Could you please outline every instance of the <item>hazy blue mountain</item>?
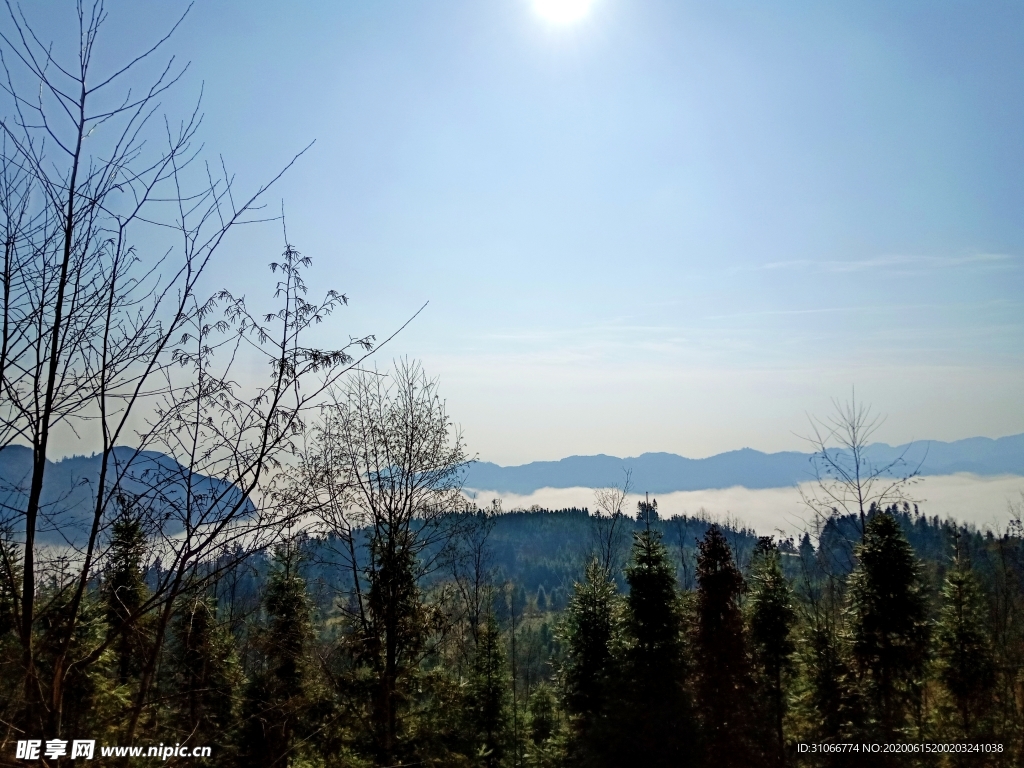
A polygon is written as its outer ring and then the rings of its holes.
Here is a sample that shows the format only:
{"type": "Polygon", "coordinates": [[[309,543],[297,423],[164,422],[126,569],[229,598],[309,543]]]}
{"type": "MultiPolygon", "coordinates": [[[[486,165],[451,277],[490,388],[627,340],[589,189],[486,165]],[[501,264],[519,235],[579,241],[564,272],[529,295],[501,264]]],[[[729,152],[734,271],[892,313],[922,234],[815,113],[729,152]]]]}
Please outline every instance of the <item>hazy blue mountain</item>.
{"type": "MultiPolygon", "coordinates": [[[[486,462],[475,463],[467,470],[466,488],[526,495],[541,488],[604,487],[622,482],[624,468],[632,471],[632,487],[639,492],[661,493],[742,486],[753,489],[787,487],[812,478],[811,454],[796,452],[765,453],[747,448],[702,459],[690,459],[670,453],[645,453],[638,457],[574,456],[560,460],[505,467],[486,462]]],[[[952,442],[924,441],[895,447],[884,444],[870,445],[869,456],[879,466],[903,456],[907,469],[918,468],[922,476],[969,472],[981,475],[1024,474],[1024,434],[997,439],[973,438],[952,442]]],[[[76,456],[48,463],[42,497],[46,519],[42,521],[38,536],[40,543],[62,543],[58,529],[80,543],[91,520],[100,460],[100,456],[76,456]]],[[[164,517],[164,531],[170,535],[181,531],[180,512],[188,470],[159,452],[144,452],[135,457],[129,447],[114,450],[120,486],[164,517]],[[160,485],[160,494],[153,493],[153,485],[160,485]]],[[[31,451],[14,445],[0,451],[0,519],[24,509],[31,472],[31,451]]],[[[194,491],[205,498],[222,497],[221,504],[235,504],[241,492],[221,480],[197,475],[193,480],[194,491]]]]}
{"type": "MultiPolygon", "coordinates": [[[[661,493],[742,486],[753,489],[787,487],[813,478],[812,454],[795,452],[765,453],[747,448],[702,459],[691,459],[668,453],[646,453],[636,457],[621,458],[607,455],[573,456],[558,461],[534,462],[525,465],[504,467],[488,462],[477,462],[467,470],[466,488],[521,494],[527,494],[542,488],[605,487],[621,483],[624,469],[632,470],[632,487],[639,492],[661,493]]],[[[880,443],[871,445],[868,450],[870,461],[882,467],[902,456],[907,471],[919,468],[921,475],[939,475],[970,471],[979,475],[1024,474],[1024,434],[995,439],[976,437],[952,442],[922,441],[895,447],[880,443]]]]}
{"type": "MultiPolygon", "coordinates": [[[[63,544],[66,538],[77,545],[84,541],[93,518],[101,455],[69,457],[56,462],[47,462],[41,500],[42,514],[36,539],[42,544],[63,544]]],[[[108,487],[118,486],[156,514],[151,516],[160,519],[164,534],[173,535],[183,530],[181,511],[186,494],[187,469],[162,453],[151,451],[137,452],[127,447],[114,448],[108,487]]],[[[0,451],[0,520],[25,512],[32,469],[32,450],[21,446],[10,446],[0,451]]],[[[225,481],[196,474],[192,479],[192,494],[203,503],[216,498],[221,507],[237,504],[242,492],[225,481]]],[[[254,509],[250,501],[246,501],[246,514],[254,509]]],[[[115,509],[107,509],[107,514],[113,514],[115,509]]]]}

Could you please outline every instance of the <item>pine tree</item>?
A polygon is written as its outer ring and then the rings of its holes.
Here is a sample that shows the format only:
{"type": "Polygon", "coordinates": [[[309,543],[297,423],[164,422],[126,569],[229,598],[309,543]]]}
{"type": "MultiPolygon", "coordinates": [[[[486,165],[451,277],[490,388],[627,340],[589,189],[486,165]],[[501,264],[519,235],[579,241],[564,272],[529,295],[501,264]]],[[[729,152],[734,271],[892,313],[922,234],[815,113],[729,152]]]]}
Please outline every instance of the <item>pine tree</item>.
{"type": "Polygon", "coordinates": [[[907,737],[908,718],[918,715],[928,640],[926,601],[919,573],[919,565],[907,540],[893,515],[886,511],[876,513],[868,522],[863,540],[855,550],[859,562],[850,579],[852,651],[857,670],[863,681],[872,724],[880,741],[907,737]]]}
{"type": "MultiPolygon", "coordinates": [[[[859,729],[863,720],[861,701],[857,693],[845,646],[835,623],[828,618],[819,617],[810,621],[807,631],[804,655],[804,678],[810,690],[812,729],[814,738],[824,743],[836,743],[850,740],[860,734],[859,729]]],[[[845,758],[840,754],[833,757],[829,764],[844,764],[845,758]]]]}
{"type": "Polygon", "coordinates": [[[525,758],[529,768],[555,768],[564,764],[559,735],[560,720],[557,700],[551,688],[546,683],[541,683],[532,691],[528,704],[528,740],[525,758]]]}
{"type": "Polygon", "coordinates": [[[264,667],[254,674],[247,688],[244,712],[246,727],[241,746],[248,765],[287,768],[297,732],[300,730],[309,705],[307,647],[312,637],[311,610],[304,580],[299,572],[299,552],[294,544],[288,543],[275,550],[273,566],[268,579],[263,604],[267,619],[267,626],[259,642],[264,667]]]}
{"type": "Polygon", "coordinates": [[[697,668],[696,687],[698,712],[701,720],[706,762],[719,766],[748,766],[757,763],[749,732],[752,725],[751,682],[743,620],[739,601],[744,588],[744,580],[733,560],[731,551],[717,523],[711,526],[698,546],[697,567],[697,623],[694,641],[694,649],[697,668]]]}
{"type": "Polygon", "coordinates": [[[489,611],[479,632],[474,656],[469,698],[477,754],[481,759],[480,764],[492,768],[501,764],[510,742],[510,687],[511,680],[502,644],[501,632],[493,613],[489,611]]]}
{"type": "Polygon", "coordinates": [[[630,588],[626,603],[624,631],[626,646],[623,663],[621,691],[625,699],[622,735],[620,746],[622,758],[649,766],[677,766],[687,761],[686,745],[692,741],[691,712],[684,689],[684,650],[679,596],[676,589],[675,569],[657,531],[652,531],[649,526],[635,534],[631,559],[626,571],[626,580],[630,588]]]}
{"type": "MultiPolygon", "coordinates": [[[[99,663],[87,666],[68,664],[64,675],[62,705],[59,721],[51,711],[49,722],[40,726],[61,738],[61,734],[95,733],[100,737],[113,737],[122,723],[125,691],[117,685],[118,659],[116,653],[107,652],[101,655],[99,663]]],[[[42,675],[53,676],[53,661],[62,650],[60,639],[71,624],[71,590],[52,584],[41,591],[39,596],[48,609],[41,616],[39,641],[37,647],[37,664],[42,675]]],[[[106,618],[106,603],[88,592],[79,607],[66,658],[79,660],[101,645],[108,628],[106,618]]]]}
{"type": "Polygon", "coordinates": [[[0,650],[9,641],[13,641],[18,623],[17,603],[19,598],[18,587],[21,576],[19,548],[10,531],[5,525],[0,525],[0,650]]]}
{"type": "Polygon", "coordinates": [[[139,613],[149,594],[143,571],[147,543],[140,516],[133,500],[121,495],[116,498],[119,511],[112,524],[112,538],[108,556],[109,560],[103,590],[106,621],[111,629],[119,633],[114,646],[117,658],[116,676],[118,685],[125,685],[140,674],[148,638],[145,619],[139,613]]]}
{"type": "MultiPolygon", "coordinates": [[[[232,743],[236,722],[236,700],[242,680],[231,633],[218,622],[215,607],[211,600],[200,595],[189,595],[182,603],[175,621],[173,633],[173,684],[176,695],[175,721],[191,744],[203,745],[213,743],[228,744],[232,743]]],[[[223,761],[225,756],[219,753],[218,758],[223,761]]]]}
{"type": "Polygon", "coordinates": [[[775,747],[772,759],[777,764],[783,764],[785,752],[783,721],[785,710],[784,676],[791,668],[791,657],[795,647],[790,634],[795,618],[790,587],[781,569],[778,547],[769,539],[761,538],[755,555],[750,596],[750,639],[759,687],[773,726],[775,747]]]}
{"type": "Polygon", "coordinates": [[[20,560],[18,548],[9,529],[0,523],[0,720],[9,724],[19,718],[19,710],[22,705],[20,650],[18,635],[18,606],[20,574],[20,560]]]}
{"type": "Polygon", "coordinates": [[[564,617],[561,633],[565,648],[565,657],[560,670],[560,681],[566,709],[571,718],[571,733],[568,748],[570,760],[587,765],[604,765],[608,757],[604,749],[607,739],[608,698],[615,674],[612,651],[619,631],[619,608],[615,585],[596,558],[587,565],[584,581],[576,583],[564,617]]]}
{"type": "Polygon", "coordinates": [[[986,631],[987,612],[983,595],[968,561],[957,551],[942,588],[942,605],[936,633],[936,651],[938,675],[954,703],[961,738],[969,741],[976,733],[979,722],[991,702],[995,679],[991,646],[986,631]]]}
{"type": "Polygon", "coordinates": [[[535,688],[528,701],[529,721],[529,739],[532,745],[539,746],[543,744],[553,736],[557,725],[557,701],[550,687],[546,683],[542,683],[535,688]]]}
{"type": "Polygon", "coordinates": [[[646,499],[638,502],[638,509],[636,519],[638,523],[642,523],[649,528],[650,524],[658,521],[659,519],[657,500],[650,501],[646,499]]]}

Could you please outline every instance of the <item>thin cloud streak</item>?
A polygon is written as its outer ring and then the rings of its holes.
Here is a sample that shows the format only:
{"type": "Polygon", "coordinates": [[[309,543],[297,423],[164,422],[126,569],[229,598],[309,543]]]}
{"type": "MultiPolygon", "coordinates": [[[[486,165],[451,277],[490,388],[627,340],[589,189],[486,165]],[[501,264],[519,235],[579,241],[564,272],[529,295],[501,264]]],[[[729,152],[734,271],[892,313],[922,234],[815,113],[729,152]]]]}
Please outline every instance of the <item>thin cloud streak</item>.
{"type": "MultiPolygon", "coordinates": [[[[894,305],[890,303],[791,309],[772,309],[704,315],[680,325],[630,323],[624,316],[621,323],[607,323],[569,327],[542,327],[502,333],[467,334],[463,340],[481,344],[488,349],[495,343],[516,343],[529,344],[572,343],[573,348],[579,350],[591,345],[602,347],[617,343],[665,345],[673,346],[683,343],[719,346],[727,340],[714,335],[721,333],[735,334],[744,330],[743,326],[721,325],[721,321],[736,321],[821,315],[864,314],[876,316],[880,313],[899,314],[903,319],[899,332],[905,337],[908,332],[927,336],[926,329],[935,329],[934,319],[920,318],[917,323],[909,323],[906,318],[908,311],[936,311],[944,315],[956,313],[975,313],[988,309],[1012,310],[1024,308],[1024,302],[996,300],[980,302],[936,302],[894,305]]],[[[1019,330],[1021,324],[1003,321],[983,323],[973,328],[943,329],[942,338],[959,337],[965,338],[1019,330]]],[[[884,335],[892,330],[883,325],[871,335],[884,335]]],[[[752,332],[765,331],[762,325],[754,324],[745,329],[752,332]]]]}
{"type": "Polygon", "coordinates": [[[895,270],[902,273],[931,271],[939,269],[953,269],[961,267],[980,266],[1010,268],[1019,267],[1019,259],[1014,255],[985,253],[954,257],[932,256],[895,255],[856,260],[823,260],[801,259],[773,262],[746,268],[752,271],[762,271],[792,269],[800,269],[823,273],[847,273],[873,271],[895,270]]]}

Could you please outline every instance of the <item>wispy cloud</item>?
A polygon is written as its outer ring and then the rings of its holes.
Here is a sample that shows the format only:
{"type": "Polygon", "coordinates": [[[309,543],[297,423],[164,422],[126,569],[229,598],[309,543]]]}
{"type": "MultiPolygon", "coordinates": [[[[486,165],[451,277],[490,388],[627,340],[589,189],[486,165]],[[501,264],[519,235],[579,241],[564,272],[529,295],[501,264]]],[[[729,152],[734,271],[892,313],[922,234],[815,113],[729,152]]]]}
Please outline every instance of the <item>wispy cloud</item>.
{"type": "Polygon", "coordinates": [[[1019,259],[1013,255],[980,253],[961,256],[890,255],[858,260],[822,260],[802,259],[772,262],[753,267],[754,270],[770,270],[799,269],[820,272],[845,273],[894,270],[901,271],[927,271],[976,266],[1014,267],[1018,265],[1019,259]]]}

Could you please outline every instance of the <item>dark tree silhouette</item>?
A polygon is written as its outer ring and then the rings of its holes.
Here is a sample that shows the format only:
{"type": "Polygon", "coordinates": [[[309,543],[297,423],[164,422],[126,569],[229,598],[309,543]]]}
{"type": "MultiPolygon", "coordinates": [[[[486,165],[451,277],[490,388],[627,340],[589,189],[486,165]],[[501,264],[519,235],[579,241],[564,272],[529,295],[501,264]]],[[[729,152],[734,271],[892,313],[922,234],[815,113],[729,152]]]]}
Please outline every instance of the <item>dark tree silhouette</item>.
{"type": "Polygon", "coordinates": [[[929,637],[926,600],[917,560],[895,517],[889,511],[875,512],[868,522],[863,542],[855,549],[859,564],[851,575],[849,588],[853,660],[864,687],[873,729],[880,740],[904,739],[910,736],[909,725],[918,716],[929,637]]]}
{"type": "Polygon", "coordinates": [[[500,766],[511,742],[510,675],[505,656],[501,632],[493,612],[488,612],[480,629],[474,657],[468,704],[471,715],[472,727],[477,754],[483,756],[482,764],[488,768],[500,766]]]}
{"type": "Polygon", "coordinates": [[[249,681],[244,712],[246,727],[242,742],[246,764],[265,767],[286,765],[310,703],[310,671],[307,654],[312,637],[311,608],[304,580],[299,572],[299,552],[294,544],[287,542],[276,548],[273,568],[268,580],[264,603],[268,624],[259,644],[263,663],[249,681]]]}
{"type": "Polygon", "coordinates": [[[601,748],[607,743],[607,707],[615,672],[612,648],[619,633],[620,611],[616,589],[603,564],[596,557],[587,565],[584,581],[576,583],[565,616],[562,630],[565,647],[565,657],[559,674],[566,710],[570,717],[569,759],[580,764],[604,765],[609,757],[601,748]]]}
{"type": "Polygon", "coordinates": [[[961,738],[968,741],[977,735],[979,721],[984,717],[992,702],[995,682],[993,655],[987,631],[987,607],[976,577],[969,563],[957,546],[953,561],[942,588],[942,605],[936,632],[936,654],[940,679],[954,703],[961,738]]]}
{"type": "Polygon", "coordinates": [[[790,634],[796,619],[790,586],[783,573],[778,548],[770,539],[762,538],[755,554],[750,593],[750,640],[759,687],[763,695],[762,708],[769,712],[774,732],[775,749],[768,752],[775,764],[783,764],[785,756],[785,744],[783,721],[786,709],[785,702],[784,677],[791,668],[791,656],[796,648],[790,634]]]}
{"type": "Polygon", "coordinates": [[[215,603],[198,592],[181,598],[173,630],[171,667],[173,672],[174,724],[179,730],[178,740],[185,744],[196,745],[221,744],[217,758],[222,764],[235,755],[231,749],[237,738],[237,700],[241,694],[243,676],[236,654],[233,635],[218,621],[215,603]]]}
{"type": "Polygon", "coordinates": [[[696,664],[696,703],[702,726],[705,760],[719,766],[749,766],[755,762],[750,730],[752,726],[752,684],[745,630],[740,605],[740,597],[744,590],[744,579],[734,563],[730,548],[719,526],[714,523],[699,543],[697,562],[697,621],[694,642],[694,653],[696,664]]]}
{"type": "MultiPolygon", "coordinates": [[[[654,518],[648,513],[643,517],[648,527],[635,534],[631,558],[626,570],[626,579],[629,589],[626,604],[624,627],[625,645],[620,687],[624,702],[622,735],[619,747],[622,757],[649,766],[677,766],[692,763],[694,732],[691,709],[684,686],[686,669],[680,600],[676,587],[675,569],[661,540],[661,534],[649,527],[654,518]]],[[[647,509],[641,511],[654,512],[654,504],[647,509]]]]}
{"type": "Polygon", "coordinates": [[[130,679],[137,679],[141,672],[148,643],[147,628],[139,619],[149,594],[143,570],[147,560],[147,542],[140,514],[133,500],[122,494],[118,499],[119,512],[112,525],[112,537],[103,587],[107,624],[112,627],[126,627],[115,642],[114,651],[117,657],[117,680],[119,685],[126,685],[130,679]]]}

